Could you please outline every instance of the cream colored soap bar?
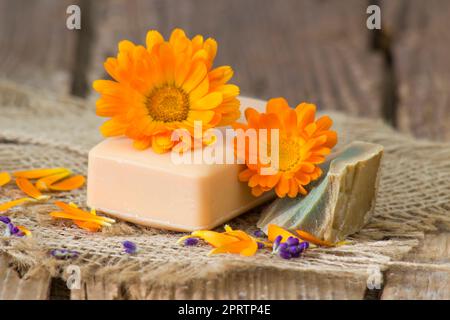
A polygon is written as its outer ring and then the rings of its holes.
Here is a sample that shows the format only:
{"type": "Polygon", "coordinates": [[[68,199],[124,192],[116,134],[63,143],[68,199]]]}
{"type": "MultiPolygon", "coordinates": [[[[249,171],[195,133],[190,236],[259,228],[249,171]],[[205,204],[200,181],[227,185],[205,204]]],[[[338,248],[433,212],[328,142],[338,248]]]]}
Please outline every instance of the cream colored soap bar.
{"type": "Polygon", "coordinates": [[[322,239],[333,242],[342,240],[347,236],[359,231],[369,220],[374,210],[379,178],[379,169],[383,152],[383,146],[375,144],[362,142],[353,142],[346,147],[336,155],[324,167],[326,174],[312,189],[306,197],[293,199],[289,198],[277,199],[265,209],[258,223],[258,227],[266,231],[269,224],[274,224],[292,230],[300,229],[309,232],[322,239]]]}
{"type": "MultiPolygon", "coordinates": [[[[132,141],[126,138],[112,138],[105,140],[91,150],[89,154],[88,187],[87,204],[110,215],[139,224],[174,230],[187,231],[202,229],[211,229],[264,202],[271,198],[272,194],[257,198],[251,195],[250,190],[246,184],[239,181],[237,177],[243,166],[235,164],[176,164],[172,162],[170,153],[162,154],[156,154],[150,149],[142,151],[136,150],[132,147],[132,141]]],[[[262,101],[250,99],[241,99],[243,107],[253,106],[260,109],[266,104],[262,101]]]]}

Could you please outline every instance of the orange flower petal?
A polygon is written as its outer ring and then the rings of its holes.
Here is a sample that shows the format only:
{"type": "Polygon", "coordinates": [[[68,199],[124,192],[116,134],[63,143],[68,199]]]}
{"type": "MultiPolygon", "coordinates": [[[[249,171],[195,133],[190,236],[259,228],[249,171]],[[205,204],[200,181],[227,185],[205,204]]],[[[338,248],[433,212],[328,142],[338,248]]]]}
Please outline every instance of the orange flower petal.
{"type": "Polygon", "coordinates": [[[79,188],[84,185],[86,179],[82,176],[81,175],[77,175],[66,179],[61,182],[55,184],[51,184],[49,187],[50,190],[57,191],[68,191],[73,190],[79,188]]]}
{"type": "Polygon", "coordinates": [[[334,246],[334,244],[328,241],[321,240],[317,238],[311,234],[305,231],[300,230],[296,230],[296,231],[300,238],[304,240],[320,246],[325,246],[330,247],[334,246]]]}
{"type": "MultiPolygon", "coordinates": [[[[70,214],[76,218],[80,218],[82,217],[92,219],[93,217],[98,220],[110,223],[114,223],[115,221],[114,219],[110,219],[110,218],[93,215],[94,214],[85,211],[78,208],[62,202],[60,201],[56,201],[55,204],[56,205],[63,210],[64,213],[66,213],[70,214]]],[[[77,220],[82,220],[83,222],[82,218],[77,220]]]]}
{"type": "Polygon", "coordinates": [[[275,240],[279,235],[282,236],[282,240],[280,241],[285,242],[290,237],[299,238],[297,239],[301,240],[299,237],[284,229],[278,226],[273,224],[269,224],[268,229],[268,240],[272,242],[276,241],[275,240]]]}
{"type": "Polygon", "coordinates": [[[16,177],[18,177],[30,179],[38,179],[47,176],[63,172],[69,171],[71,171],[65,168],[46,168],[44,169],[37,169],[22,171],[17,171],[12,174],[16,177]]]}
{"type": "Polygon", "coordinates": [[[0,212],[2,211],[6,211],[13,207],[29,202],[36,201],[35,199],[31,198],[22,198],[14,200],[4,203],[0,204],[0,212]]]}
{"type": "Polygon", "coordinates": [[[94,216],[90,216],[92,217],[86,216],[82,216],[64,212],[54,211],[56,212],[50,212],[50,216],[57,218],[67,219],[81,221],[96,223],[103,226],[111,226],[111,223],[105,221],[99,218],[101,218],[102,217],[94,216]]]}
{"type": "Polygon", "coordinates": [[[48,196],[42,195],[42,193],[26,178],[22,178],[20,177],[16,179],[16,183],[20,190],[29,196],[35,199],[40,200],[47,199],[50,197],[48,196]]]}
{"type": "Polygon", "coordinates": [[[0,172],[0,187],[5,185],[11,181],[11,177],[9,173],[7,172],[0,172]]]}
{"type": "Polygon", "coordinates": [[[257,245],[255,241],[240,241],[236,242],[230,243],[220,247],[214,249],[210,251],[208,255],[224,253],[232,253],[236,254],[238,253],[244,256],[251,256],[255,254],[257,250],[257,245]]]}
{"type": "Polygon", "coordinates": [[[100,230],[102,226],[99,224],[95,222],[88,222],[84,221],[74,220],[73,222],[79,227],[85,230],[92,232],[96,232],[100,230]]]}
{"type": "Polygon", "coordinates": [[[35,185],[39,191],[47,191],[49,190],[49,186],[65,178],[71,174],[71,170],[67,170],[60,173],[55,174],[41,178],[35,183],[35,185]]]}
{"type": "Polygon", "coordinates": [[[197,237],[202,239],[211,245],[215,247],[221,247],[228,244],[239,241],[239,239],[233,236],[227,235],[226,234],[213,231],[206,230],[202,230],[200,231],[195,231],[191,233],[192,238],[193,237],[197,237]]]}

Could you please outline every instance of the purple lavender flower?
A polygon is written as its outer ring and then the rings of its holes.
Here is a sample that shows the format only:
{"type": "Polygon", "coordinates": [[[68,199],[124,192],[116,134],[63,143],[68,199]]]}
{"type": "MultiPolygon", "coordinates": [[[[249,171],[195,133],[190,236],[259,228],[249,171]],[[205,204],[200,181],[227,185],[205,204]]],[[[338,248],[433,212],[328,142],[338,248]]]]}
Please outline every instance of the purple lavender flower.
{"type": "Polygon", "coordinates": [[[122,243],[126,253],[131,254],[132,254],[136,253],[137,249],[137,248],[136,244],[130,241],[127,240],[122,243]]]}
{"type": "Polygon", "coordinates": [[[294,237],[289,237],[286,242],[288,242],[286,243],[290,246],[297,246],[299,243],[299,239],[294,237]]]}
{"type": "Polygon", "coordinates": [[[19,235],[21,233],[20,229],[15,226],[14,226],[11,222],[7,224],[8,227],[11,234],[12,235],[19,235]]]}
{"type": "Polygon", "coordinates": [[[276,252],[281,242],[282,238],[282,236],[280,235],[276,237],[273,244],[273,252],[276,252]]]}
{"type": "Polygon", "coordinates": [[[184,245],[189,246],[194,246],[198,244],[198,240],[199,239],[191,237],[193,238],[186,238],[184,242],[184,245]]]}
{"type": "Polygon", "coordinates": [[[262,243],[260,242],[257,242],[258,249],[262,249],[266,246],[262,243]]]}
{"type": "Polygon", "coordinates": [[[299,247],[300,253],[304,251],[309,248],[309,242],[304,241],[306,242],[301,242],[299,245],[299,247]]]}
{"type": "Polygon", "coordinates": [[[11,223],[11,221],[9,217],[5,216],[0,216],[0,222],[4,222],[2,223],[7,224],[11,223]]]}
{"type": "Polygon", "coordinates": [[[289,259],[293,256],[289,253],[289,251],[284,250],[280,250],[279,252],[279,256],[284,259],[289,259]]]}
{"type": "Polygon", "coordinates": [[[261,230],[255,230],[257,231],[253,231],[255,232],[253,233],[255,237],[262,238],[265,236],[264,232],[261,230]]]}
{"type": "Polygon", "coordinates": [[[62,260],[75,258],[79,256],[79,252],[75,251],[76,250],[60,249],[54,249],[50,251],[50,253],[54,258],[62,260]]]}

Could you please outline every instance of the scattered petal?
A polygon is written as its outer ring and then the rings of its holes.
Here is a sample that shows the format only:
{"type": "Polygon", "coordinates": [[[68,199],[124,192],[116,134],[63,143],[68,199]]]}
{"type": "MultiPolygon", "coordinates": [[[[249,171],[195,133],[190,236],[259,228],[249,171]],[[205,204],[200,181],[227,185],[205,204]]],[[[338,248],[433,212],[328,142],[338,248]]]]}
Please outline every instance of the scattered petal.
{"type": "Polygon", "coordinates": [[[20,190],[29,196],[37,200],[42,200],[47,199],[50,197],[48,196],[42,195],[42,193],[26,178],[22,178],[20,177],[16,179],[16,183],[20,190]]]}
{"type": "Polygon", "coordinates": [[[29,179],[37,179],[51,175],[67,171],[70,172],[70,170],[65,168],[46,168],[44,169],[35,169],[23,171],[17,171],[12,174],[16,177],[26,178],[29,179]]]}
{"type": "Polygon", "coordinates": [[[84,185],[85,181],[85,180],[84,176],[78,175],[66,179],[61,182],[49,185],[49,189],[53,191],[68,191],[73,190],[79,188],[84,185]]]}
{"type": "Polygon", "coordinates": [[[9,173],[7,172],[0,172],[0,187],[5,185],[11,181],[11,177],[9,173]]]}
{"type": "Polygon", "coordinates": [[[296,230],[296,231],[300,238],[304,240],[312,243],[316,245],[330,247],[332,247],[336,245],[328,241],[321,240],[309,233],[305,231],[301,230],[296,230]]]}
{"type": "Polygon", "coordinates": [[[67,170],[59,173],[44,177],[39,179],[35,184],[37,188],[41,191],[50,191],[49,186],[67,177],[71,174],[71,172],[67,170]]]}
{"type": "Polygon", "coordinates": [[[31,198],[21,198],[19,199],[14,200],[4,203],[0,204],[0,212],[9,210],[10,209],[13,207],[29,202],[37,201],[35,199],[31,198]]]}

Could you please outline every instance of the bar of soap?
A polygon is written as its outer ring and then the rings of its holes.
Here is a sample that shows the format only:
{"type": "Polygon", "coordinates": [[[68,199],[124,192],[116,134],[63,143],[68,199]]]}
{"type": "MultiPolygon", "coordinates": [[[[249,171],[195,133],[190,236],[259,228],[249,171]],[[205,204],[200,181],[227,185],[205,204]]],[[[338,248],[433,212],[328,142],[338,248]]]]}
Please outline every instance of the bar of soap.
{"type": "Polygon", "coordinates": [[[379,181],[379,169],[383,152],[383,146],[375,144],[362,142],[353,142],[335,155],[324,166],[325,176],[317,182],[306,196],[302,198],[284,198],[276,200],[264,209],[261,217],[257,224],[265,233],[269,224],[275,224],[289,230],[304,230],[323,240],[334,242],[342,240],[349,235],[358,232],[369,220],[373,213],[379,181]]]}
{"type": "MultiPolygon", "coordinates": [[[[126,138],[109,138],[94,147],[89,154],[87,197],[87,204],[110,215],[139,224],[178,231],[192,231],[202,229],[211,229],[274,197],[273,193],[257,198],[252,195],[248,186],[238,180],[238,174],[245,166],[236,164],[177,164],[172,161],[170,153],[156,154],[150,149],[142,151],[133,148],[131,139],[126,138]]],[[[266,103],[260,100],[241,98],[242,107],[253,106],[262,110],[266,103]]],[[[231,148],[224,144],[224,148],[231,148]]]]}

